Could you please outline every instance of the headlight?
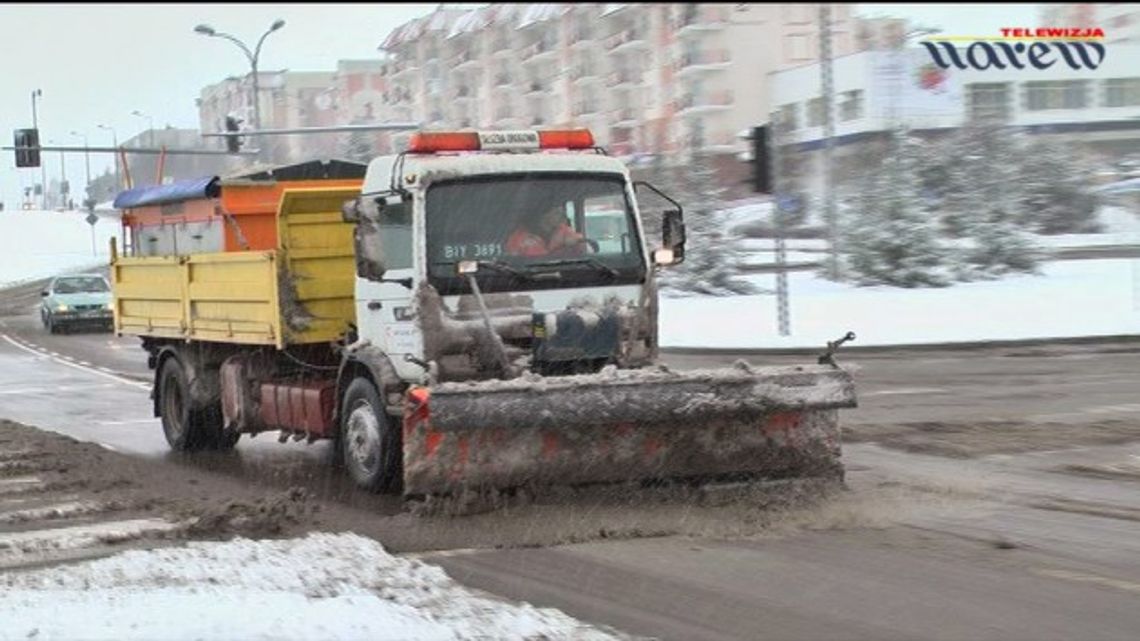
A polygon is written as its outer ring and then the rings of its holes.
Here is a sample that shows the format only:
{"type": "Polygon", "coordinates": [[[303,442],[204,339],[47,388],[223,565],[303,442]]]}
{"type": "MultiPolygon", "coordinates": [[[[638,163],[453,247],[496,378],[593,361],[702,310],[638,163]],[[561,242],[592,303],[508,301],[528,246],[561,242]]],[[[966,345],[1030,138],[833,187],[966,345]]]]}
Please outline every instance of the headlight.
{"type": "Polygon", "coordinates": [[[68,311],[69,307],[67,305],[63,304],[58,304],[55,311],[64,312],[68,311]]]}
{"type": "Polygon", "coordinates": [[[105,311],[111,311],[113,308],[111,303],[105,303],[103,307],[105,311]]]}

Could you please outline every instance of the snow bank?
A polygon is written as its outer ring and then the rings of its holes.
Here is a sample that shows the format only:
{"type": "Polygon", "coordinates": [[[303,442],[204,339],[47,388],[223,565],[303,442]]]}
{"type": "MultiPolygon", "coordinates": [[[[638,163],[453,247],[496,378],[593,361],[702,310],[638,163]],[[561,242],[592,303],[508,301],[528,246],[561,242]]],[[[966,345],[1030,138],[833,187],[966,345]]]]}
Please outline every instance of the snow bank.
{"type": "Polygon", "coordinates": [[[271,541],[236,540],[226,543],[190,543],[188,547],[126,552],[107,559],[0,577],[0,639],[56,639],[324,639],[611,639],[617,637],[572,619],[559,611],[512,604],[482,596],[455,583],[439,567],[390,555],[377,542],[352,534],[312,534],[302,539],[271,541]]]}
{"type": "Polygon", "coordinates": [[[0,287],[70,271],[81,270],[106,264],[109,259],[108,239],[118,236],[120,225],[116,217],[100,217],[94,228],[95,252],[92,252],[92,228],[85,220],[86,212],[63,212],[28,210],[17,210],[0,214],[0,287]]]}
{"type": "MultiPolygon", "coordinates": [[[[788,277],[792,336],[779,336],[775,295],[760,296],[665,298],[661,300],[661,346],[668,347],[759,348],[821,347],[850,330],[858,335],[853,345],[894,345],[1110,335],[1140,334],[1140,260],[1130,259],[1046,262],[1040,276],[1016,276],[997,281],[966,283],[939,289],[903,289],[883,286],[863,288],[822,280],[812,272],[791,272],[788,277]]],[[[775,275],[757,275],[751,278],[758,286],[774,288],[775,275]]]]}

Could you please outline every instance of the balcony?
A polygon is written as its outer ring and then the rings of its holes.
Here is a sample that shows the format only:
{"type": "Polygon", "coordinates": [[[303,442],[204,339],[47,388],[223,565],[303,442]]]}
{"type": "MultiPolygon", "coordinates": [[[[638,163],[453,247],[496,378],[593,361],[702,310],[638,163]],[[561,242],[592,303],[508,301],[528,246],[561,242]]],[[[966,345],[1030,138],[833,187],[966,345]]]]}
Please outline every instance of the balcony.
{"type": "Polygon", "coordinates": [[[384,93],[382,99],[382,103],[390,105],[397,105],[410,104],[412,100],[411,92],[407,88],[401,87],[397,87],[384,93]]]}
{"type": "Polygon", "coordinates": [[[581,102],[574,104],[571,110],[571,114],[576,117],[598,113],[598,108],[595,102],[589,101],[591,102],[581,102]]]}
{"type": "Polygon", "coordinates": [[[641,122],[641,111],[626,107],[612,111],[612,117],[613,121],[611,127],[616,128],[621,128],[625,129],[637,127],[641,122]]]}
{"type": "Polygon", "coordinates": [[[627,50],[648,48],[649,44],[642,31],[633,29],[626,29],[605,39],[604,44],[605,49],[610,53],[616,53],[627,50]]]}
{"type": "Polygon", "coordinates": [[[698,34],[703,32],[721,30],[728,26],[729,19],[728,12],[722,7],[690,5],[685,7],[674,24],[674,30],[678,36],[685,36],[691,34],[698,34]]]}
{"type": "Polygon", "coordinates": [[[583,65],[572,68],[569,74],[570,81],[575,84],[579,84],[588,81],[597,79],[597,74],[595,68],[591,65],[583,65]]]}
{"type": "Polygon", "coordinates": [[[532,81],[526,85],[526,95],[539,95],[546,94],[552,91],[551,84],[537,81],[532,81]]]}
{"type": "Polygon", "coordinates": [[[570,40],[570,48],[574,49],[582,47],[594,46],[598,43],[593,30],[587,29],[576,30],[571,33],[570,40]]]}
{"type": "Polygon", "coordinates": [[[452,61],[452,71],[460,71],[466,69],[474,68],[480,66],[481,62],[478,56],[470,50],[466,50],[459,53],[452,61]]]}
{"type": "Polygon", "coordinates": [[[715,71],[727,69],[732,60],[728,50],[710,50],[693,53],[684,53],[675,65],[678,75],[691,72],[706,71],[715,71]]]}
{"type": "Polygon", "coordinates": [[[732,91],[726,91],[713,92],[698,96],[691,94],[686,94],[676,101],[675,106],[678,115],[689,115],[699,113],[729,109],[733,106],[734,100],[732,91]]]}
{"type": "Polygon", "coordinates": [[[557,48],[554,43],[544,40],[540,40],[522,49],[521,58],[524,63],[531,63],[547,59],[555,56],[557,48]]]}
{"type": "Polygon", "coordinates": [[[396,62],[391,68],[392,69],[391,78],[394,80],[407,75],[407,74],[418,69],[418,65],[413,61],[396,62]]]}
{"type": "Polygon", "coordinates": [[[640,72],[636,72],[625,70],[620,70],[610,73],[606,80],[606,86],[617,89],[622,88],[639,87],[645,85],[645,75],[640,72]]]}

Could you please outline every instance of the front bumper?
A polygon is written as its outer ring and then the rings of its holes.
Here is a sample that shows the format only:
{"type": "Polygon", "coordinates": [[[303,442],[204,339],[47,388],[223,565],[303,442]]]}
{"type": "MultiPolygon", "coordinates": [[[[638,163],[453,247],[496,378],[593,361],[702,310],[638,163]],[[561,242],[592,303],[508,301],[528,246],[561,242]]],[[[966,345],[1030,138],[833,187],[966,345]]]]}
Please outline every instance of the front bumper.
{"type": "Polygon", "coordinates": [[[51,317],[54,323],[58,324],[77,325],[110,325],[113,321],[113,312],[110,310],[87,310],[83,311],[52,312],[51,317]]]}

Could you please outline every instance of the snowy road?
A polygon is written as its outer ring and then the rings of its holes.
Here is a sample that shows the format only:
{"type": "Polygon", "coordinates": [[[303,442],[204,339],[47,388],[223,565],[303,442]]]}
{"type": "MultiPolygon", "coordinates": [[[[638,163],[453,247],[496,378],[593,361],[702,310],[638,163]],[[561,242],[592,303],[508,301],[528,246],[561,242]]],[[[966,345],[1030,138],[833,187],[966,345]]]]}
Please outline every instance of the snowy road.
{"type": "MultiPolygon", "coordinates": [[[[13,340],[0,343],[0,414],[60,430],[192,472],[203,483],[253,482],[282,489],[305,480],[322,491],[325,531],[358,533],[446,569],[459,583],[634,634],[672,639],[809,638],[1131,639],[1140,623],[1140,569],[1134,533],[1140,517],[1136,445],[1057,447],[1061,451],[955,459],[908,454],[871,445],[847,445],[845,452],[853,491],[827,507],[759,528],[702,516],[698,507],[655,512],[638,508],[521,511],[511,514],[418,522],[400,513],[398,502],[352,492],[323,475],[320,449],[243,439],[236,459],[167,460],[157,421],[150,417],[145,383],[103,377],[96,368],[121,362],[107,335],[73,335],[38,342],[34,322],[5,319],[13,340]],[[44,355],[25,350],[31,343],[52,348],[44,355]]],[[[862,365],[861,406],[847,422],[873,439],[891,416],[901,430],[909,425],[1059,414],[1054,420],[1096,433],[1102,420],[1135,421],[1136,343],[1104,345],[862,354],[846,360],[862,365]]],[[[668,356],[678,367],[715,365],[735,355],[668,356]]],[[[804,356],[779,356],[768,362],[799,362],[804,356]]]]}

